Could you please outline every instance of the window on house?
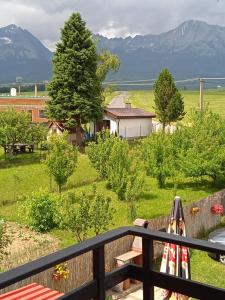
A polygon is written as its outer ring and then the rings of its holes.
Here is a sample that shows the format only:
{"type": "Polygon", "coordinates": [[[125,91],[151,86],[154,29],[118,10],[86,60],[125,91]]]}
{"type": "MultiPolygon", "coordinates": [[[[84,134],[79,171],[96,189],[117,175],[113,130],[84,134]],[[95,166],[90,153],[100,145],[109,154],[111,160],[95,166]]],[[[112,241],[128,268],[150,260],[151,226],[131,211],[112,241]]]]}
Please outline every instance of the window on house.
{"type": "Polygon", "coordinates": [[[39,117],[42,118],[46,118],[46,111],[44,110],[39,110],[39,117]]]}

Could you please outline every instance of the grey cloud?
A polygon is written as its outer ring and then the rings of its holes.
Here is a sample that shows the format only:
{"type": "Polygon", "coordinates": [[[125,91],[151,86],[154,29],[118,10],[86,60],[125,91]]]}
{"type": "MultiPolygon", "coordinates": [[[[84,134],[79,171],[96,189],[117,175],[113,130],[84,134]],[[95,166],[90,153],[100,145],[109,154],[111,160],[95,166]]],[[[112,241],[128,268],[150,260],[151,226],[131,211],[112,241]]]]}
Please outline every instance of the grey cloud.
{"type": "Polygon", "coordinates": [[[193,19],[197,19],[205,21],[211,24],[225,25],[225,20],[224,16],[225,10],[225,0],[154,0],[53,0],[49,1],[43,0],[0,0],[0,26],[5,26],[11,23],[14,23],[29,30],[40,39],[48,46],[53,48],[60,35],[60,29],[71,13],[78,10],[82,15],[90,29],[95,33],[99,32],[109,36],[124,36],[137,34],[160,33],[171,29],[178,25],[185,20],[193,19]]]}

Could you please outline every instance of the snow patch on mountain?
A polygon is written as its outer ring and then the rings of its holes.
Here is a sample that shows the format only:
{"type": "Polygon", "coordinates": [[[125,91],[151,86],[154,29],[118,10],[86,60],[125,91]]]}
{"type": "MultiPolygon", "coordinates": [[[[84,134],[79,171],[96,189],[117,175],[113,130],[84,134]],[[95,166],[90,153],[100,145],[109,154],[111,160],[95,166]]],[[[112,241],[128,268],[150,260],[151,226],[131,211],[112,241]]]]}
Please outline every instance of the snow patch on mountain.
{"type": "Polygon", "coordinates": [[[0,40],[3,40],[4,44],[12,44],[13,43],[11,39],[7,37],[0,37],[0,40]]]}

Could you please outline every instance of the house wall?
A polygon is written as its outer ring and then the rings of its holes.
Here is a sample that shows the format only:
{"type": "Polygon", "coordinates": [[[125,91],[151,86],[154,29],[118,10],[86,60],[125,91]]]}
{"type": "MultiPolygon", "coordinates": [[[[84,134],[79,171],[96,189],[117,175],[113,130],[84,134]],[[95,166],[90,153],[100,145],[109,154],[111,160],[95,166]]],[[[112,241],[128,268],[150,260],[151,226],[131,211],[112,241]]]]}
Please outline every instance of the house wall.
{"type": "Polygon", "coordinates": [[[48,122],[48,118],[42,118],[40,115],[40,111],[45,110],[46,110],[45,106],[48,99],[49,98],[34,98],[12,97],[14,98],[6,97],[0,97],[0,110],[14,109],[18,111],[24,111],[30,113],[31,113],[32,118],[32,122],[37,123],[44,123],[48,122]]]}
{"type": "Polygon", "coordinates": [[[109,120],[110,122],[110,133],[113,134],[118,133],[118,120],[116,120],[107,116],[105,116],[104,115],[103,120],[109,120]]]}
{"type": "Polygon", "coordinates": [[[112,134],[115,133],[113,134],[118,133],[118,125],[117,121],[111,119],[110,122],[110,133],[112,134]]]}
{"type": "Polygon", "coordinates": [[[123,119],[119,120],[119,130],[118,135],[123,137],[126,138],[132,138],[145,137],[151,134],[152,130],[152,119],[150,118],[136,118],[134,119],[123,119]]]}

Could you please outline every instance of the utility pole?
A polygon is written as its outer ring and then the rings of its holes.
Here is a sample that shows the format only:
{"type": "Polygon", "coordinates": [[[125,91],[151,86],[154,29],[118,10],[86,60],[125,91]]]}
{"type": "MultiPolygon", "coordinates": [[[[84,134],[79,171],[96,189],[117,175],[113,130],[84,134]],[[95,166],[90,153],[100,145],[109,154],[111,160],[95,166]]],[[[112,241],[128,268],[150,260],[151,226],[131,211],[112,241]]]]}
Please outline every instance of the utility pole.
{"type": "Polygon", "coordinates": [[[203,112],[204,110],[204,80],[200,78],[199,80],[200,82],[200,111],[203,112]]]}
{"type": "Polygon", "coordinates": [[[37,97],[37,84],[35,84],[35,97],[37,97]]]}

